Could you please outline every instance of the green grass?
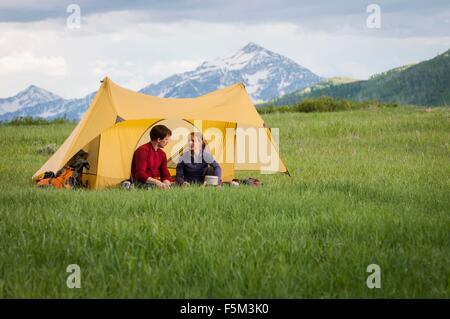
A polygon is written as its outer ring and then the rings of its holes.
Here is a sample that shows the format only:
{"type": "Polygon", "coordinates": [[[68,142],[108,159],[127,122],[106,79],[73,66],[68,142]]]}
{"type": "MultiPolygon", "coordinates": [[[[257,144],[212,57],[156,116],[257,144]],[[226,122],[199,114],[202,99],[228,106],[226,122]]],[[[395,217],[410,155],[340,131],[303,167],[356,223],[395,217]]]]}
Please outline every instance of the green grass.
{"type": "Polygon", "coordinates": [[[289,105],[278,106],[269,104],[261,104],[258,109],[259,114],[281,113],[304,112],[304,113],[319,112],[329,112],[372,109],[385,108],[394,108],[400,105],[396,103],[382,103],[376,100],[368,101],[356,101],[345,99],[334,98],[326,96],[310,99],[303,99],[302,101],[289,105]]]}
{"type": "Polygon", "coordinates": [[[37,189],[29,179],[48,157],[36,151],[49,143],[61,143],[73,128],[74,124],[56,123],[44,126],[35,125],[25,126],[0,125],[0,298],[43,297],[143,297],[147,298],[252,297],[286,298],[329,297],[348,298],[403,297],[450,298],[450,213],[450,110],[438,108],[428,113],[419,108],[394,108],[322,113],[276,113],[263,115],[269,126],[280,128],[281,153],[292,175],[261,175],[246,172],[240,176],[257,176],[265,183],[262,188],[199,188],[143,191],[139,190],[78,191],[37,189]],[[66,288],[66,266],[74,263],[81,266],[82,289],[66,288]],[[373,262],[381,266],[382,289],[366,288],[367,266],[373,262]]]}

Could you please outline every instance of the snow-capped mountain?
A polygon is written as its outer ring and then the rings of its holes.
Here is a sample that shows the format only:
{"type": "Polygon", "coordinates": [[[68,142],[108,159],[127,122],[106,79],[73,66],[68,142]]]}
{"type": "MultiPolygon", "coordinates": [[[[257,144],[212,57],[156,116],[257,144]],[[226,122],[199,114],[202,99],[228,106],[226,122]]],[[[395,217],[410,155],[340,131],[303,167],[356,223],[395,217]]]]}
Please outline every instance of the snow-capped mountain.
{"type": "Polygon", "coordinates": [[[156,84],[152,84],[144,88],[139,92],[156,96],[177,98],[186,97],[195,97],[238,82],[243,82],[246,86],[247,91],[252,97],[254,102],[268,101],[274,98],[323,81],[323,79],[290,59],[266,49],[254,43],[250,43],[230,56],[203,63],[194,70],[171,76],[156,84]]]}
{"type": "Polygon", "coordinates": [[[32,85],[12,97],[0,99],[0,116],[6,113],[15,112],[21,109],[34,106],[36,104],[49,102],[59,100],[62,98],[50,92],[32,85]]]}
{"type": "MultiPolygon", "coordinates": [[[[208,62],[204,62],[192,71],[173,75],[156,84],[152,84],[140,90],[139,92],[156,96],[184,98],[195,97],[235,83],[242,82],[246,85],[246,89],[255,102],[267,101],[280,96],[315,84],[323,81],[323,79],[290,59],[266,49],[253,43],[249,43],[239,51],[227,57],[218,59],[208,62]]],[[[20,116],[40,117],[49,119],[65,117],[72,120],[80,119],[88,107],[96,92],[79,99],[66,99],[33,85],[10,98],[0,99],[0,121],[7,121],[20,116]]]]}
{"type": "Polygon", "coordinates": [[[0,121],[8,121],[17,117],[24,116],[38,117],[50,119],[66,117],[68,119],[80,119],[86,110],[95,94],[95,92],[88,95],[82,98],[76,99],[64,99],[48,91],[33,85],[22,91],[10,98],[0,99],[0,121]]]}

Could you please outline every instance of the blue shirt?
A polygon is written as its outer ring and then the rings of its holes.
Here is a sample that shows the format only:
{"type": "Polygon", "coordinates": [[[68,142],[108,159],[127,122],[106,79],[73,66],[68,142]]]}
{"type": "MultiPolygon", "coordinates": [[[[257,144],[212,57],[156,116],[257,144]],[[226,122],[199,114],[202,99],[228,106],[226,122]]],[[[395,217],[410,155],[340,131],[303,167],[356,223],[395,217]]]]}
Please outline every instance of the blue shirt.
{"type": "Polygon", "coordinates": [[[208,151],[204,150],[196,156],[189,150],[187,150],[181,156],[176,168],[176,177],[177,183],[181,184],[185,181],[192,183],[203,183],[204,181],[205,174],[209,166],[213,168],[215,177],[216,175],[219,179],[219,183],[221,183],[221,168],[208,151]]]}

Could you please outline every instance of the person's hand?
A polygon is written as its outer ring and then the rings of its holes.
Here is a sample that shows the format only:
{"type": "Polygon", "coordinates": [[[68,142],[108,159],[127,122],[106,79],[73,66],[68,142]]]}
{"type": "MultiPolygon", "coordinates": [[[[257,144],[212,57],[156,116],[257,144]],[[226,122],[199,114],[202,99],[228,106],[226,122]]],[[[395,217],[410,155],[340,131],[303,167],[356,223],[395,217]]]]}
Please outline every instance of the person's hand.
{"type": "Polygon", "coordinates": [[[156,185],[157,188],[162,189],[166,189],[170,188],[170,185],[165,184],[167,183],[162,182],[158,182],[156,185]]]}
{"type": "Polygon", "coordinates": [[[169,181],[171,180],[164,180],[163,183],[168,187],[166,188],[171,188],[171,184],[173,184],[169,181]]]}

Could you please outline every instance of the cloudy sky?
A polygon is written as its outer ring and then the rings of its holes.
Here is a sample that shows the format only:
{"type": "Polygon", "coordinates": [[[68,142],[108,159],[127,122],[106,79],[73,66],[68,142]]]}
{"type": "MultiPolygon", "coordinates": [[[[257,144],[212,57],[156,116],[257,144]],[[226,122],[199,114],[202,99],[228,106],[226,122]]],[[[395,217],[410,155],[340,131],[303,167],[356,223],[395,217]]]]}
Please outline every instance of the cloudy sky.
{"type": "Polygon", "coordinates": [[[35,1],[0,0],[0,97],[12,96],[32,83],[67,98],[80,97],[98,89],[100,78],[107,75],[120,85],[137,90],[148,84],[157,82],[172,74],[193,69],[201,62],[229,55],[249,42],[253,42],[290,58],[321,76],[341,76],[365,79],[371,75],[398,66],[432,58],[450,48],[450,0],[421,1],[415,0],[346,0],[336,1],[314,0],[310,1],[296,0],[246,0],[209,1],[193,0],[150,1],[77,1],[51,0],[35,1]],[[380,28],[369,28],[366,21],[371,14],[366,8],[371,4],[377,4],[381,11],[380,28]],[[74,21],[73,11],[67,12],[69,4],[77,4],[80,9],[81,19],[79,28],[71,28],[74,21]]]}

